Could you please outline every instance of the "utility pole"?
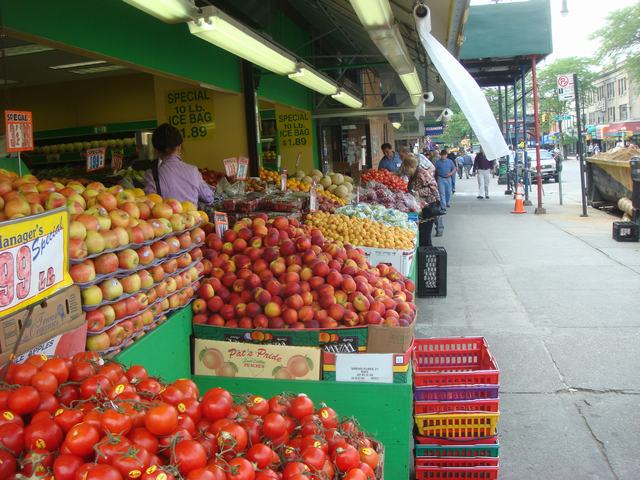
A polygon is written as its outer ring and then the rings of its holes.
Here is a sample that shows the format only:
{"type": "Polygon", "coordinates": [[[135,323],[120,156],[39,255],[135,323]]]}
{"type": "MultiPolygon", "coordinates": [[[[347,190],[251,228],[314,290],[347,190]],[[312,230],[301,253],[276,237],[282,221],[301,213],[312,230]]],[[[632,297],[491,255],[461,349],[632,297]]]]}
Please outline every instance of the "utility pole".
{"type": "Polygon", "coordinates": [[[576,147],[580,170],[581,191],[582,207],[582,212],[581,217],[587,217],[586,181],[585,176],[585,169],[584,148],[582,134],[582,125],[580,107],[580,103],[578,83],[578,78],[576,74],[573,75],[575,101],[576,117],[576,124],[578,131],[578,139],[576,147]]]}

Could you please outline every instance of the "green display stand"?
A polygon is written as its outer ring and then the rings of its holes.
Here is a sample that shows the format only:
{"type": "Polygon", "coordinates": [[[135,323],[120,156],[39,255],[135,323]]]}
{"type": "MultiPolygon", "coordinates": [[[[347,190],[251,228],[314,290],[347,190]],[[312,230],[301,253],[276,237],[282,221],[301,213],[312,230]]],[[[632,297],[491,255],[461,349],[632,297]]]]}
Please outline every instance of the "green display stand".
{"type": "Polygon", "coordinates": [[[181,378],[191,378],[191,358],[190,339],[192,331],[192,315],[191,306],[187,306],[176,312],[164,323],[137,341],[117,356],[116,359],[124,365],[143,364],[150,375],[159,377],[168,382],[181,378]]]}
{"type": "Polygon", "coordinates": [[[25,175],[30,174],[30,171],[26,164],[22,160],[15,157],[0,157],[0,168],[20,175],[25,175]]]}
{"type": "Polygon", "coordinates": [[[413,400],[412,377],[409,373],[408,382],[403,384],[382,384],[316,381],[217,377],[193,376],[201,391],[216,387],[224,388],[237,394],[248,393],[269,397],[284,392],[299,392],[307,394],[317,405],[323,402],[335,409],[343,417],[356,417],[363,429],[384,445],[384,478],[398,480],[409,478],[411,455],[411,442],[413,423],[412,404],[413,400]]]}

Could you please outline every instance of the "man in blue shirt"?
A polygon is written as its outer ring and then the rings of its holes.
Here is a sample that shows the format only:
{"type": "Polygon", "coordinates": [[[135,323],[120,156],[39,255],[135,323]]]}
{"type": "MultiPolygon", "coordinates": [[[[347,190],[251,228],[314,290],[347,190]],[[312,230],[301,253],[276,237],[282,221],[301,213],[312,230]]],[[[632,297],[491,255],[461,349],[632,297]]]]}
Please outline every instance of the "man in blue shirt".
{"type": "Polygon", "coordinates": [[[387,170],[393,173],[397,173],[399,169],[402,162],[400,157],[397,153],[393,151],[392,146],[388,143],[384,143],[381,147],[384,156],[379,163],[378,168],[380,170],[387,170]]]}
{"type": "Polygon", "coordinates": [[[447,157],[448,151],[443,149],[440,153],[440,158],[436,161],[435,166],[437,175],[437,179],[441,202],[441,207],[445,208],[450,206],[450,201],[452,193],[452,184],[451,177],[455,175],[457,170],[455,163],[451,159],[447,157]]]}

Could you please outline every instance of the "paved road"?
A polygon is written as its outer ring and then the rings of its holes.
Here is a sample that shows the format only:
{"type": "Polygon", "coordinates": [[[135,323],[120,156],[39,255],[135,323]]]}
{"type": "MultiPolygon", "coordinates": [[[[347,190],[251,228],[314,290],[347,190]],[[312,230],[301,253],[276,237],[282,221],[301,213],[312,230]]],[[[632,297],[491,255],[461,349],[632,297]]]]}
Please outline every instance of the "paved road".
{"type": "MultiPolygon", "coordinates": [[[[449,257],[447,298],[419,300],[420,321],[417,330],[420,336],[482,335],[486,336],[501,368],[501,479],[576,479],[640,479],[640,244],[618,243],[611,239],[612,216],[590,209],[588,218],[580,218],[578,164],[569,160],[565,164],[565,207],[558,206],[558,186],[552,183],[543,185],[546,215],[512,215],[513,199],[503,195],[504,187],[492,184],[491,200],[476,200],[476,179],[458,181],[458,189],[445,220],[445,234],[434,243],[446,246],[449,257]]],[[[538,194],[534,187],[532,199],[538,194]]]]}

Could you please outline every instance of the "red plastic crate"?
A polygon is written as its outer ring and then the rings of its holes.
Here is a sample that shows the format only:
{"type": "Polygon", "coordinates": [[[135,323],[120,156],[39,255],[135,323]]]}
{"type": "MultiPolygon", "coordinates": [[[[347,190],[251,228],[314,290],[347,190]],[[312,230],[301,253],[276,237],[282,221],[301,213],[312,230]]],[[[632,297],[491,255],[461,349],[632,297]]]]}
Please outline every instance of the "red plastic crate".
{"type": "Polygon", "coordinates": [[[420,466],[416,460],[415,475],[416,480],[468,480],[497,480],[498,476],[499,468],[496,460],[496,465],[486,466],[457,467],[435,466],[420,466]]]}
{"type": "Polygon", "coordinates": [[[467,468],[493,466],[497,467],[499,464],[499,457],[465,457],[455,456],[453,457],[428,457],[416,458],[415,463],[416,467],[430,467],[453,468],[467,468]]]}
{"type": "Polygon", "coordinates": [[[499,385],[499,370],[496,362],[489,350],[486,340],[482,337],[458,337],[456,338],[442,338],[416,339],[413,357],[414,383],[416,387],[447,385],[499,385]]]}
{"type": "Polygon", "coordinates": [[[441,445],[445,446],[466,445],[494,445],[498,443],[498,436],[496,435],[486,437],[457,439],[430,437],[416,435],[415,439],[418,444],[425,445],[441,445]]]}
{"type": "Polygon", "coordinates": [[[463,412],[499,412],[499,399],[477,399],[479,400],[459,401],[446,402],[444,401],[435,401],[415,402],[414,404],[415,414],[438,413],[463,412]]]}

